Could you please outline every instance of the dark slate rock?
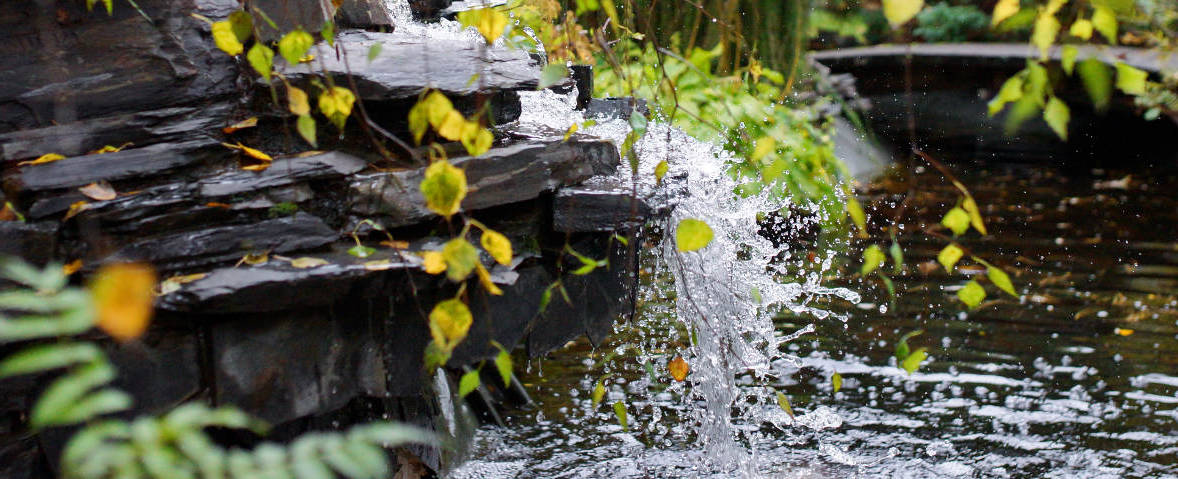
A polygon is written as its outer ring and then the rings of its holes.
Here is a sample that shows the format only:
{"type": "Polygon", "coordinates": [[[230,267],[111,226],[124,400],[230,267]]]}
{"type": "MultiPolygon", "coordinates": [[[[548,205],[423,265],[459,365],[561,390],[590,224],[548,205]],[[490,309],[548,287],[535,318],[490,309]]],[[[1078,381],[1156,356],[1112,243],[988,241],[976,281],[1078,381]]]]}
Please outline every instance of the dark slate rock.
{"type": "Polygon", "coordinates": [[[625,97],[621,98],[606,98],[602,99],[596,98],[590,99],[585,106],[585,114],[586,118],[625,119],[629,118],[636,108],[641,115],[649,116],[649,109],[645,100],[625,97]]]}
{"type": "Polygon", "coordinates": [[[523,342],[529,326],[538,315],[541,296],[554,279],[541,265],[519,269],[510,284],[498,284],[505,294],[498,296],[490,295],[482,288],[469,289],[469,305],[473,319],[467,338],[457,347],[452,356],[450,366],[475,363],[480,360],[494,358],[499,351],[489,342],[493,340],[510,349],[523,342]]]}
{"type": "Polygon", "coordinates": [[[30,435],[22,438],[14,437],[13,439],[0,442],[0,477],[8,479],[33,479],[49,477],[53,476],[52,472],[42,467],[43,463],[42,452],[36,436],[30,435]]]}
{"type": "Polygon", "coordinates": [[[391,269],[416,268],[416,262],[401,258],[400,254],[382,251],[368,258],[359,259],[342,252],[313,256],[328,261],[326,265],[302,269],[294,268],[286,262],[275,259],[263,265],[219,268],[210,272],[202,279],[183,285],[180,290],[160,297],[157,306],[166,310],[211,313],[244,313],[288,310],[297,307],[330,305],[347,294],[357,280],[391,269]],[[374,268],[363,263],[386,260],[389,264],[374,268]]]}
{"type": "Polygon", "coordinates": [[[266,41],[276,41],[286,33],[297,28],[310,32],[318,32],[333,12],[325,12],[324,8],[332,8],[327,2],[298,0],[248,0],[247,10],[258,9],[265,13],[277,26],[277,30],[266,21],[255,21],[259,35],[266,41]]]}
{"type": "Polygon", "coordinates": [[[79,156],[107,145],[120,146],[129,143],[139,147],[156,143],[181,141],[197,134],[211,132],[225,125],[232,108],[230,103],[217,103],[209,106],[185,107],[175,107],[78,121],[71,123],[0,134],[0,162],[32,159],[48,152],[54,152],[67,156],[79,156]]]}
{"type": "Polygon", "coordinates": [[[213,158],[215,153],[225,154],[213,147],[220,148],[216,141],[206,138],[179,143],[164,143],[138,148],[134,148],[112,153],[88,155],[68,158],[50,163],[22,166],[18,173],[6,179],[15,184],[17,188],[34,191],[77,187],[99,181],[116,181],[157,176],[213,158]]]}
{"type": "Polygon", "coordinates": [[[442,14],[452,3],[457,3],[452,0],[408,0],[411,11],[415,18],[421,20],[437,20],[442,14]]]}
{"type": "Polygon", "coordinates": [[[109,15],[99,7],[88,13],[83,2],[0,2],[0,99],[0,132],[74,122],[79,120],[186,104],[207,103],[212,99],[231,95],[234,91],[233,81],[237,74],[233,59],[216,49],[208,33],[208,24],[192,17],[193,13],[213,17],[224,16],[236,2],[232,0],[139,0],[138,4],[153,21],[148,21],[127,4],[115,2],[114,15],[109,15]]]}
{"type": "Polygon", "coordinates": [[[479,9],[487,7],[496,7],[508,4],[506,0],[455,0],[448,2],[450,4],[436,13],[441,17],[452,19],[456,17],[458,13],[465,11],[479,9]]]}
{"type": "Polygon", "coordinates": [[[344,0],[339,9],[336,16],[340,25],[346,27],[369,29],[383,28],[391,32],[395,27],[394,15],[387,2],[379,0],[344,0]]]}
{"type": "MultiPolygon", "coordinates": [[[[198,348],[200,344],[193,329],[157,328],[151,329],[137,341],[125,344],[110,344],[105,348],[113,364],[120,373],[114,382],[114,386],[131,394],[136,399],[132,414],[159,414],[195,395],[201,388],[201,374],[198,348]]],[[[157,318],[157,321],[166,321],[166,318],[157,318]]]]}
{"type": "Polygon", "coordinates": [[[629,229],[633,225],[642,223],[652,214],[653,209],[644,197],[633,198],[631,190],[621,185],[607,184],[596,181],[589,185],[582,185],[560,188],[553,199],[553,230],[566,233],[585,232],[605,232],[629,229]]]}
{"type": "Polygon", "coordinates": [[[312,64],[287,65],[284,61],[277,61],[277,69],[287,77],[302,80],[321,75],[320,60],[327,72],[344,80],[348,70],[343,58],[345,53],[357,86],[357,95],[366,100],[387,100],[414,97],[426,88],[435,88],[451,94],[468,95],[483,91],[510,89],[535,89],[539,83],[540,65],[523,50],[506,47],[486,47],[484,42],[462,36],[426,38],[399,30],[393,33],[354,31],[341,32],[336,41],[336,47],[342,51],[341,56],[325,55],[312,64]],[[383,44],[381,53],[372,62],[366,61],[369,48],[378,42],[383,44]],[[476,74],[482,74],[478,82],[468,81],[476,74]]]}
{"type": "MultiPolygon", "coordinates": [[[[477,158],[465,157],[453,158],[452,163],[466,171],[469,192],[463,203],[463,209],[470,211],[532,199],[559,186],[577,183],[595,175],[608,174],[616,170],[619,159],[616,147],[609,141],[586,141],[572,140],[567,142],[547,143],[528,143],[496,148],[477,158]]],[[[356,175],[351,185],[351,211],[361,216],[386,215],[379,219],[388,227],[414,224],[436,216],[426,208],[418,186],[423,178],[425,168],[388,173],[356,175]]]]}
{"type": "Polygon", "coordinates": [[[218,226],[145,238],[123,246],[105,261],[147,261],[158,267],[166,269],[186,267],[237,258],[252,251],[268,251],[279,254],[316,248],[326,245],[338,238],[338,234],[318,217],[303,212],[299,212],[290,217],[267,220],[249,224],[218,226]]]}
{"type": "Polygon", "coordinates": [[[386,379],[373,315],[356,304],[349,308],[303,308],[279,314],[271,313],[224,318],[211,326],[211,334],[217,403],[236,405],[272,424],[280,424],[302,417],[329,412],[340,408],[353,398],[362,395],[381,397],[386,393],[386,379]]]}
{"type": "Polygon", "coordinates": [[[212,198],[258,191],[258,190],[288,185],[297,182],[342,177],[362,170],[367,164],[363,159],[341,152],[330,152],[309,156],[275,159],[268,169],[260,172],[236,171],[205,179],[200,181],[199,191],[202,196],[212,198]]]}
{"type": "Polygon", "coordinates": [[[11,221],[0,221],[0,256],[16,256],[33,263],[40,264],[46,263],[53,258],[56,246],[56,240],[59,227],[56,222],[27,223],[11,221]]]}

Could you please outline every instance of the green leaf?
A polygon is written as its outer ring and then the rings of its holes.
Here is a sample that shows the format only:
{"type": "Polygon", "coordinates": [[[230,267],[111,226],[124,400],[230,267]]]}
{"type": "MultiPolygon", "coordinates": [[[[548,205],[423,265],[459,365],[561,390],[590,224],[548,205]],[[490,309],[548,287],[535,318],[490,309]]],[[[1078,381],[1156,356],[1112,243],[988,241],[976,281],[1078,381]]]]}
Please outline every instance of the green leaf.
{"type": "Polygon", "coordinates": [[[66,420],[72,406],[79,403],[84,396],[92,389],[107,384],[115,378],[115,370],[107,363],[103,361],[88,364],[79,368],[72,373],[58,378],[51,383],[38,399],[31,412],[29,423],[35,430],[48,426],[70,424],[66,420]]]}
{"type": "Polygon", "coordinates": [[[464,171],[452,165],[444,159],[433,162],[425,171],[424,178],[419,186],[428,208],[432,211],[447,218],[460,210],[461,204],[467,193],[467,183],[464,171]]]}
{"type": "Polygon", "coordinates": [[[777,403],[781,409],[789,415],[792,420],[795,416],[789,401],[787,397],[782,393],[780,391],[776,391],[776,397],[777,403]]]}
{"type": "Polygon", "coordinates": [[[1014,15],[1020,10],[1020,4],[1019,0],[999,0],[992,11],[992,18],[991,25],[995,26],[1014,15]]]}
{"type": "Polygon", "coordinates": [[[211,26],[211,30],[214,42],[216,46],[227,54],[233,56],[240,54],[244,49],[243,44],[234,33],[233,25],[228,21],[214,22],[211,26]]]}
{"type": "Polygon", "coordinates": [[[664,160],[659,162],[656,166],[654,170],[654,174],[656,179],[656,184],[661,184],[662,179],[663,179],[668,171],[669,167],[667,162],[664,160]]]}
{"type": "Polygon", "coordinates": [[[372,45],[369,49],[367,54],[367,58],[368,62],[372,62],[379,56],[382,51],[383,47],[383,43],[377,42],[372,45]]]}
{"type": "Polygon", "coordinates": [[[984,289],[981,285],[974,280],[971,280],[961,289],[957,293],[958,298],[970,308],[976,307],[986,296],[984,289]]]}
{"type": "Polygon", "coordinates": [[[1076,19],[1069,28],[1069,33],[1070,35],[1086,41],[1090,40],[1094,28],[1092,22],[1086,19],[1076,19]]]}
{"type": "Polygon", "coordinates": [[[360,258],[366,258],[370,256],[375,253],[375,248],[369,247],[362,245],[357,245],[348,249],[347,253],[353,256],[360,258]]]}
{"type": "Polygon", "coordinates": [[[429,120],[428,107],[425,102],[417,102],[410,110],[408,116],[408,123],[410,131],[416,144],[420,144],[423,137],[429,126],[429,120]]]}
{"type": "Polygon", "coordinates": [[[636,109],[630,114],[629,123],[632,129],[632,132],[638,137],[643,136],[647,130],[648,122],[647,118],[640,113],[636,109]]]}
{"type": "Polygon", "coordinates": [[[317,147],[317,142],[316,133],[317,133],[315,120],[309,115],[302,115],[297,118],[296,125],[296,129],[300,136],[309,144],[313,147],[317,147]]]}
{"type": "Polygon", "coordinates": [[[329,18],[323,25],[320,32],[321,36],[328,44],[330,46],[334,47],[335,35],[335,27],[334,22],[329,18]]]}
{"type": "Polygon", "coordinates": [[[868,238],[867,231],[866,219],[864,211],[858,200],[854,197],[853,192],[848,190],[846,193],[845,208],[852,221],[858,230],[858,236],[861,238],[868,238]]]}
{"type": "Polygon", "coordinates": [[[959,207],[955,207],[948,211],[941,220],[941,224],[952,231],[955,236],[959,236],[967,231],[970,225],[970,218],[968,213],[963,209],[959,207]]]}
{"type": "Polygon", "coordinates": [[[451,281],[460,282],[467,278],[474,270],[479,261],[477,249],[473,245],[463,238],[456,238],[447,242],[443,247],[442,254],[447,266],[446,275],[451,281]]]}
{"type": "Polygon", "coordinates": [[[594,389],[591,396],[592,400],[593,407],[596,408],[601,402],[604,397],[606,390],[604,386],[603,379],[598,379],[595,384],[594,389]]]}
{"type": "Polygon", "coordinates": [[[1097,112],[1106,110],[1111,101],[1113,77],[1110,70],[1101,60],[1090,58],[1079,62],[1077,69],[1083,84],[1097,112]]]}
{"type": "Polygon", "coordinates": [[[970,224],[982,235],[988,234],[983,221],[980,211],[976,202],[972,196],[967,193],[966,194],[961,206],[969,215],[970,219],[970,224]]]}
{"type": "Polygon", "coordinates": [[[909,375],[915,372],[923,361],[927,358],[927,348],[919,348],[906,357],[901,363],[901,368],[908,372],[909,375]]]}
{"type": "Polygon", "coordinates": [[[1063,69],[1068,75],[1072,75],[1073,73],[1076,61],[1079,51],[1074,45],[1063,45],[1061,52],[1061,65],[1063,69]]]}
{"type": "Polygon", "coordinates": [[[897,28],[912,19],[924,7],[924,0],[883,0],[883,11],[885,17],[893,29],[897,28]]]}
{"type": "Polygon", "coordinates": [[[1118,62],[1115,66],[1117,72],[1116,87],[1127,94],[1134,95],[1143,95],[1146,91],[1146,81],[1149,75],[1146,71],[1138,69],[1122,62],[1118,62]]]}
{"type": "Polygon", "coordinates": [[[231,27],[231,31],[239,42],[243,44],[252,37],[253,29],[253,16],[244,10],[236,10],[228,16],[227,20],[231,27]]]}
{"type": "Polygon", "coordinates": [[[297,65],[301,59],[305,56],[314,42],[312,36],[300,28],[298,28],[284,35],[278,42],[278,49],[280,54],[286,61],[290,65],[297,65]]]}
{"type": "Polygon", "coordinates": [[[1093,28],[1103,36],[1110,44],[1117,45],[1117,22],[1115,13],[1107,8],[1097,7],[1094,12],[1091,21],[1093,28]]]}
{"type": "Polygon", "coordinates": [[[545,289],[541,296],[538,311],[539,314],[543,314],[551,300],[552,290],[555,285],[551,285],[545,289]]]}
{"type": "Polygon", "coordinates": [[[0,364],[0,378],[4,378],[18,375],[43,372],[80,363],[87,363],[101,359],[106,356],[98,347],[91,343],[58,343],[33,346],[20,351],[4,359],[0,364]]]}
{"type": "Polygon", "coordinates": [[[1045,12],[1039,15],[1035,22],[1030,42],[1040,50],[1040,59],[1047,59],[1049,50],[1061,30],[1061,25],[1058,19],[1052,14],[1048,14],[1045,12]]]}
{"type": "Polygon", "coordinates": [[[627,412],[625,404],[621,401],[618,401],[613,404],[613,408],[615,415],[623,429],[628,431],[628,419],[627,412]]]}
{"type": "Polygon", "coordinates": [[[1010,278],[1004,271],[996,267],[988,265],[987,268],[987,276],[992,283],[1001,290],[1016,298],[1020,297],[1015,291],[1010,278]]]}
{"type": "Polygon", "coordinates": [[[1043,116],[1045,120],[1051,128],[1062,140],[1066,141],[1068,137],[1068,126],[1070,119],[1070,111],[1067,105],[1056,97],[1052,96],[1044,109],[1043,116]]]}
{"type": "Polygon", "coordinates": [[[945,247],[938,253],[937,260],[943,266],[947,272],[952,273],[953,268],[958,261],[963,256],[964,252],[960,247],[952,243],[945,247]]]}
{"type": "Polygon", "coordinates": [[[472,370],[467,372],[460,378],[459,385],[459,396],[464,397],[477,389],[481,383],[478,370],[472,370]]]}
{"type": "Polygon", "coordinates": [[[860,273],[865,276],[872,272],[880,266],[886,261],[886,257],[878,245],[873,244],[864,250],[863,255],[862,253],[863,262],[860,273]]]}
{"type": "Polygon", "coordinates": [[[714,234],[710,226],[701,220],[688,218],[681,220],[676,229],[676,243],[678,252],[687,252],[699,250],[707,246],[713,239],[714,234]]]}
{"type": "Polygon", "coordinates": [[[500,348],[500,351],[495,358],[494,361],[500,375],[503,380],[505,387],[509,385],[511,380],[513,367],[511,356],[506,349],[500,348]]]}
{"type": "Polygon", "coordinates": [[[998,93],[988,104],[988,112],[991,117],[1001,111],[1008,103],[1019,100],[1023,95],[1024,80],[1021,76],[1017,75],[1011,77],[1004,82],[998,93]]]}
{"type": "Polygon", "coordinates": [[[896,242],[894,239],[889,249],[889,253],[893,261],[894,272],[898,274],[902,271],[904,262],[902,250],[897,240],[896,242]]]}
{"type": "Polygon", "coordinates": [[[907,342],[910,339],[916,336],[923,334],[925,330],[920,329],[904,334],[897,342],[895,348],[895,356],[897,360],[901,362],[910,356],[910,348],[907,342]]]}
{"type": "Polygon", "coordinates": [[[568,69],[565,65],[557,63],[548,63],[542,70],[540,79],[538,89],[544,89],[556,84],[568,77],[568,69]]]}
{"type": "Polygon", "coordinates": [[[56,424],[65,425],[83,423],[102,415],[124,411],[132,406],[133,400],[130,395],[120,390],[108,388],[87,395],[75,402],[59,413],[55,419],[56,424]]]}
{"type": "Polygon", "coordinates": [[[838,393],[841,388],[843,383],[843,378],[838,372],[834,372],[831,377],[831,382],[834,393],[838,393]]]}
{"type": "Polygon", "coordinates": [[[266,82],[270,82],[273,65],[274,51],[261,43],[255,43],[246,56],[249,63],[263,78],[266,82]]]}

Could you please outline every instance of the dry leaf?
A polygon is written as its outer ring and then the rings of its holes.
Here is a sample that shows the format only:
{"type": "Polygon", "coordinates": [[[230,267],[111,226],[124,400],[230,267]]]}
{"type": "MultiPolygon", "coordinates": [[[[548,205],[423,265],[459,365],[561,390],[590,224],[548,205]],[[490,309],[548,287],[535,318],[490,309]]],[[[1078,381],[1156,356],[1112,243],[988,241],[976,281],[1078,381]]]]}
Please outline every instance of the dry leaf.
{"type": "Polygon", "coordinates": [[[101,201],[105,201],[114,199],[117,197],[117,193],[111,185],[105,181],[101,181],[78,188],[79,191],[84,195],[94,200],[101,201]]]}
{"type": "Polygon", "coordinates": [[[689,364],[681,357],[678,356],[669,362],[668,366],[668,370],[674,380],[681,382],[685,380],[690,370],[689,364]]]}
{"type": "Polygon", "coordinates": [[[99,149],[90,151],[86,154],[101,154],[112,153],[121,151],[127,147],[133,145],[130,141],[117,147],[106,145],[99,149]]]}
{"type": "Polygon", "coordinates": [[[34,165],[48,163],[65,159],[65,156],[57,153],[49,153],[41,156],[34,160],[22,162],[18,163],[17,166],[34,165]]]}
{"type": "Polygon", "coordinates": [[[20,219],[20,217],[16,211],[15,211],[10,203],[6,202],[0,210],[0,221],[16,221],[20,219]]]}
{"type": "Polygon", "coordinates": [[[253,266],[265,264],[269,261],[269,252],[263,252],[261,253],[250,253],[242,257],[235,266],[240,266],[242,263],[253,266]]]}
{"type": "Polygon", "coordinates": [[[252,165],[242,166],[241,169],[249,171],[253,171],[258,172],[266,170],[270,167],[270,163],[262,163],[260,164],[256,164],[252,165]]]}
{"type": "Polygon", "coordinates": [[[299,269],[303,269],[321,266],[329,264],[329,262],[321,258],[307,257],[299,257],[301,258],[296,258],[289,261],[291,266],[299,269]]]}
{"type": "Polygon", "coordinates": [[[388,240],[382,241],[378,244],[393,249],[406,249],[410,247],[410,243],[406,241],[394,240],[388,240]]]}
{"type": "Polygon", "coordinates": [[[198,274],[181,275],[173,276],[160,283],[157,288],[155,294],[159,296],[165,295],[179,290],[182,284],[190,283],[207,277],[207,273],[196,273],[198,274]]]}
{"type": "Polygon", "coordinates": [[[1128,336],[1134,334],[1135,331],[1133,329],[1119,328],[1115,328],[1115,333],[1122,336],[1128,336]]]}
{"type": "Polygon", "coordinates": [[[369,261],[362,264],[365,269],[371,271],[380,271],[392,269],[395,265],[392,261],[388,260],[376,260],[372,261],[369,261]]]}
{"type": "Polygon", "coordinates": [[[313,156],[324,154],[326,152],[319,150],[311,150],[296,154],[295,157],[300,158],[308,157],[313,156]]]}
{"type": "Polygon", "coordinates": [[[83,264],[82,260],[78,259],[75,260],[62,266],[63,272],[67,277],[75,273],[82,268],[83,264]]]}
{"type": "Polygon", "coordinates": [[[117,340],[126,341],[137,338],[146,330],[153,311],[153,290],[156,284],[156,274],[149,266],[141,264],[115,264],[106,266],[99,270],[89,288],[94,302],[98,327],[117,340]]]}
{"type": "Polygon", "coordinates": [[[269,162],[273,160],[271,156],[259,150],[245,146],[239,142],[240,143],[234,144],[222,143],[223,146],[243,152],[248,156],[262,161],[269,162]]]}
{"type": "Polygon", "coordinates": [[[79,201],[70,205],[70,206],[66,214],[61,221],[65,221],[75,216],[85,210],[89,205],[89,203],[85,201],[79,201]]]}
{"type": "Polygon", "coordinates": [[[231,205],[225,203],[215,202],[210,202],[205,204],[205,206],[215,208],[230,209],[231,205]]]}
{"type": "Polygon", "coordinates": [[[222,131],[226,134],[231,134],[235,132],[240,130],[249,128],[256,127],[258,122],[258,117],[251,117],[249,118],[226,127],[222,131]]]}

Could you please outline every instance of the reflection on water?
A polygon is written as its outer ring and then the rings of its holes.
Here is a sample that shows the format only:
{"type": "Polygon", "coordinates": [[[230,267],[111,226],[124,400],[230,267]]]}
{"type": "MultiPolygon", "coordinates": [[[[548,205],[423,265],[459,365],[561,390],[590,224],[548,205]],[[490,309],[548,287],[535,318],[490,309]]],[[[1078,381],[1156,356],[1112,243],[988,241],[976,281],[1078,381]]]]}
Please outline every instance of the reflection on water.
{"type": "MultiPolygon", "coordinates": [[[[905,274],[896,277],[897,300],[890,300],[882,285],[853,278],[858,261],[843,259],[842,274],[827,271],[829,286],[849,286],[865,294],[859,305],[828,297],[813,298],[821,308],[850,314],[851,321],[782,316],[775,323],[782,336],[814,323],[817,330],[783,346],[802,364],[772,385],[788,395],[798,416],[794,421],[766,400],[762,424],[736,423],[736,427],[757,428],[763,440],[747,445],[756,470],[767,477],[1161,477],[1178,475],[1178,326],[1178,245],[1175,241],[1178,178],[1110,170],[1065,174],[1063,168],[993,165],[956,165],[986,214],[991,236],[962,242],[973,252],[1008,268],[1023,299],[993,296],[975,312],[964,311],[951,294],[967,277],[920,266],[933,258],[943,242],[919,233],[957,200],[951,187],[929,170],[917,176],[918,194],[904,212],[901,239],[906,255],[905,274]],[[894,340],[914,328],[927,331],[911,341],[913,347],[928,347],[933,359],[912,376],[895,366],[894,340]],[[836,371],[845,379],[840,391],[834,393],[828,377],[836,371]]],[[[692,399],[665,372],[666,361],[685,350],[689,338],[676,321],[667,275],[652,265],[646,274],[642,311],[647,320],[619,326],[618,334],[595,351],[582,342],[529,365],[525,378],[538,407],[509,414],[510,429],[482,428],[472,458],[452,477],[727,477],[724,473],[704,473],[708,463],[692,435],[692,399]],[[618,425],[609,404],[625,400],[631,422],[629,432],[618,425]],[[597,378],[607,375],[609,393],[596,409],[590,396],[597,378]]],[[[886,181],[872,186],[865,200],[874,203],[877,218],[892,218],[897,197],[887,192],[909,189],[886,181]]],[[[825,253],[794,255],[793,272],[800,276],[825,253]]],[[[736,383],[760,388],[764,383],[740,376],[736,383]]]]}

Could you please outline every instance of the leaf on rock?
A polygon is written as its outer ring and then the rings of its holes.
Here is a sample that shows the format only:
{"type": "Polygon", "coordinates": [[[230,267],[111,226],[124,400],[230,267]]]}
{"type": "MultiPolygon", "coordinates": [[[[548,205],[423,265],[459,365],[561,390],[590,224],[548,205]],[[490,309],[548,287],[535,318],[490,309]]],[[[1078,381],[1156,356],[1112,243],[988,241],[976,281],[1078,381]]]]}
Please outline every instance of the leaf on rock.
{"type": "Polygon", "coordinates": [[[240,130],[250,128],[256,127],[258,122],[258,117],[251,117],[235,123],[222,129],[223,133],[227,134],[232,134],[240,130]]]}
{"type": "Polygon", "coordinates": [[[99,201],[106,201],[114,199],[117,197],[117,193],[111,185],[105,181],[101,181],[78,188],[81,193],[87,197],[99,201]]]}
{"type": "Polygon", "coordinates": [[[43,164],[58,161],[66,158],[65,156],[57,153],[47,153],[33,160],[21,162],[17,164],[18,166],[35,165],[43,164]]]}

